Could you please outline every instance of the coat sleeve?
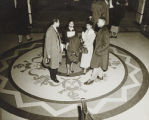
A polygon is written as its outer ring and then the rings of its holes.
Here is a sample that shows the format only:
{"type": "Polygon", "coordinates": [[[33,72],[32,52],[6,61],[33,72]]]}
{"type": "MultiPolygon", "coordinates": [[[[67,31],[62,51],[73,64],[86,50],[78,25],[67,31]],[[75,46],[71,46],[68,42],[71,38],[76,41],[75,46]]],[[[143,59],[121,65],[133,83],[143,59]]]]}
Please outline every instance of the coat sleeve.
{"type": "Polygon", "coordinates": [[[100,40],[100,42],[97,47],[95,52],[96,52],[97,55],[100,55],[100,53],[109,48],[110,41],[109,40],[109,33],[107,32],[105,32],[101,38],[101,39],[105,39],[104,40],[100,40]]]}
{"type": "Polygon", "coordinates": [[[93,33],[89,35],[87,39],[89,40],[85,41],[84,45],[87,47],[93,44],[94,40],[95,40],[95,36],[96,36],[94,32],[93,33]]]}
{"type": "Polygon", "coordinates": [[[52,33],[52,30],[50,29],[46,32],[45,43],[46,51],[48,59],[49,58],[51,58],[52,52],[53,41],[54,37],[52,33]]]}

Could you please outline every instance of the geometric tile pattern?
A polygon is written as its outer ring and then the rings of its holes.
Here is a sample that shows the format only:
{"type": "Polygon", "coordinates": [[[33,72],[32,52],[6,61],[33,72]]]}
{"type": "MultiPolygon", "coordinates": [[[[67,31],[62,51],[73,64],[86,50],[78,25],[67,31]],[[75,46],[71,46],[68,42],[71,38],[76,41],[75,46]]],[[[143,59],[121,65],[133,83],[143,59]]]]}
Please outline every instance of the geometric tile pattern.
{"type": "MultiPolygon", "coordinates": [[[[3,55],[0,60],[0,66],[2,66],[0,69],[0,99],[1,103],[0,106],[7,110],[8,111],[20,116],[25,117],[31,119],[41,118],[42,120],[46,119],[57,120],[67,120],[65,119],[71,120],[78,119],[78,106],[80,106],[80,102],[79,101],[71,103],[72,102],[66,102],[60,103],[52,101],[47,101],[43,99],[38,99],[34,96],[32,96],[26,93],[19,88],[12,82],[10,74],[10,69],[13,62],[21,55],[29,51],[38,47],[40,47],[43,45],[42,41],[38,41],[34,42],[31,42],[18,47],[14,48],[3,54],[3,55]],[[11,100],[7,99],[11,97],[11,100]],[[15,104],[12,103],[17,103],[15,104]]],[[[110,49],[112,53],[116,56],[121,60],[125,67],[125,70],[127,74],[125,76],[125,81],[122,81],[120,85],[113,91],[108,93],[107,94],[95,99],[87,100],[88,109],[92,113],[94,118],[101,118],[101,119],[110,117],[120,113],[128,109],[134,105],[138,102],[139,102],[146,92],[148,88],[149,82],[148,84],[149,76],[147,70],[144,65],[138,58],[127,51],[123,49],[113,45],[111,45],[110,49]]]]}
{"type": "Polygon", "coordinates": [[[85,98],[86,100],[90,99],[94,99],[107,93],[108,93],[117,87],[124,80],[125,73],[125,69],[123,64],[119,58],[118,58],[114,55],[110,53],[109,58],[109,65],[108,69],[104,74],[104,80],[102,81],[98,79],[95,80],[94,84],[88,85],[84,85],[83,83],[88,80],[91,76],[91,74],[92,70],[90,68],[85,75],[81,74],[82,71],[80,67],[80,63],[74,64],[73,63],[73,68],[74,72],[70,75],[70,77],[66,76],[66,58],[64,55],[59,69],[59,73],[57,76],[60,83],[56,84],[50,79],[50,75],[48,69],[42,66],[42,47],[40,47],[27,52],[18,58],[16,60],[13,64],[11,68],[11,75],[14,82],[17,86],[29,94],[33,95],[34,96],[48,100],[52,100],[56,102],[60,102],[64,101],[67,102],[74,101],[74,104],[76,101],[80,101],[81,98],[85,98]],[[121,75],[117,75],[118,72],[121,75]]]}

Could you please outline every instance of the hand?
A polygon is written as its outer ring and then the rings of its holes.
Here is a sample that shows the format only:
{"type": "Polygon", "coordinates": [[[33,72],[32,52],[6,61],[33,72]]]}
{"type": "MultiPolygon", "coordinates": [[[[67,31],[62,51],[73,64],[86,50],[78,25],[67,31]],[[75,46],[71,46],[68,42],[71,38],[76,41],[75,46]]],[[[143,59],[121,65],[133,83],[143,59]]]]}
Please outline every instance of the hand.
{"type": "Polygon", "coordinates": [[[69,43],[66,43],[66,50],[67,50],[69,43]]]}
{"type": "Polygon", "coordinates": [[[50,58],[46,58],[45,61],[46,64],[49,64],[50,62],[50,58]]]}
{"type": "Polygon", "coordinates": [[[64,44],[61,43],[61,50],[62,52],[65,46],[64,45],[64,44]]]}
{"type": "Polygon", "coordinates": [[[90,16],[88,17],[90,21],[92,20],[92,16],[90,16]]]}
{"type": "Polygon", "coordinates": [[[83,41],[85,36],[85,32],[82,32],[82,41],[83,41]]]}

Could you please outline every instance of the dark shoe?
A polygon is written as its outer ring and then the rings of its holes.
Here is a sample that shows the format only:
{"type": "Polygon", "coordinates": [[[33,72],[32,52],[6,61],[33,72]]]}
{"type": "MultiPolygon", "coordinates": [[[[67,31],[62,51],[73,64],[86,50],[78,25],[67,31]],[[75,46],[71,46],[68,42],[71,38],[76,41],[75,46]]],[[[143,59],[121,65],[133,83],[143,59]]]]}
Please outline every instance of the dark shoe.
{"type": "Polygon", "coordinates": [[[117,38],[117,36],[110,36],[110,38],[117,38]]]}
{"type": "Polygon", "coordinates": [[[19,46],[20,45],[24,42],[18,42],[19,46]]]}
{"type": "Polygon", "coordinates": [[[52,81],[54,81],[54,82],[58,83],[60,82],[56,79],[52,81]]]}
{"type": "Polygon", "coordinates": [[[103,80],[103,75],[102,77],[98,76],[97,77],[98,79],[103,80]]]}
{"type": "Polygon", "coordinates": [[[84,85],[89,85],[93,83],[95,81],[93,80],[89,80],[85,82],[84,81],[84,85]]]}
{"type": "Polygon", "coordinates": [[[83,75],[86,75],[86,72],[83,72],[83,75]]]}
{"type": "Polygon", "coordinates": [[[70,76],[69,72],[68,74],[67,72],[67,76],[70,76]]]}

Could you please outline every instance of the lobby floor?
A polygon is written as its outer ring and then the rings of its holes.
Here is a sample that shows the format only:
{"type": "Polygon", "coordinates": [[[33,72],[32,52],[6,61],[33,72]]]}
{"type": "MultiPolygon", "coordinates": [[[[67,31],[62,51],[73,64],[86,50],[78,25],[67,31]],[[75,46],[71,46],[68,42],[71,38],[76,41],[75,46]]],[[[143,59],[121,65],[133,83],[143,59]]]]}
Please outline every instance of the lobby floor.
{"type": "MultiPolygon", "coordinates": [[[[118,38],[115,39],[115,38],[110,39],[111,44],[118,46],[123,49],[128,51],[135,56],[144,64],[148,71],[149,71],[149,61],[148,63],[149,57],[149,53],[148,55],[149,47],[149,39],[148,39],[145,37],[139,32],[121,32],[118,34],[118,38]]],[[[131,104],[135,104],[133,106],[123,112],[121,112],[111,117],[107,118],[104,119],[106,120],[133,120],[131,119],[138,120],[148,120],[149,118],[148,113],[149,115],[149,102],[148,104],[149,96],[149,91],[147,91],[143,97],[136,103],[131,103],[130,105],[131,107],[131,104]]],[[[18,45],[17,36],[13,34],[1,34],[0,37],[0,54],[1,54],[8,50],[17,46],[18,45]]],[[[2,120],[24,120],[24,118],[21,118],[14,115],[8,112],[1,108],[0,111],[0,116],[2,120]]],[[[33,40],[31,41],[38,41],[42,39],[44,35],[43,33],[32,33],[33,40]]],[[[27,43],[29,43],[29,41],[24,40],[24,44],[27,43]]],[[[146,81],[148,81],[147,79],[146,81]]]]}

